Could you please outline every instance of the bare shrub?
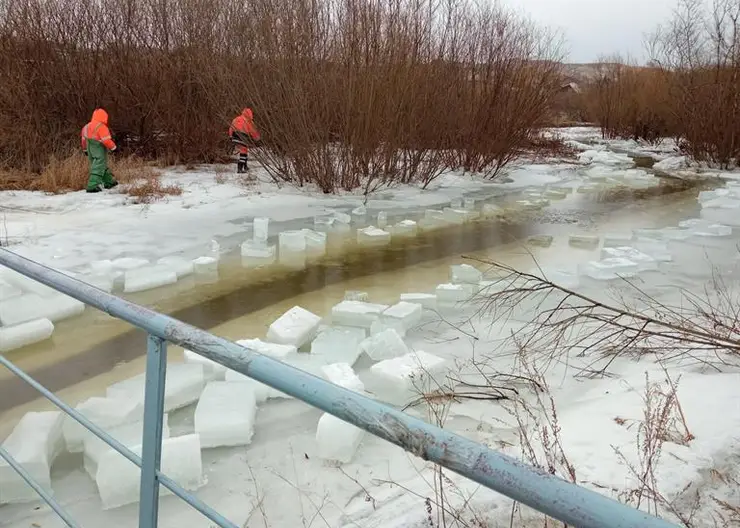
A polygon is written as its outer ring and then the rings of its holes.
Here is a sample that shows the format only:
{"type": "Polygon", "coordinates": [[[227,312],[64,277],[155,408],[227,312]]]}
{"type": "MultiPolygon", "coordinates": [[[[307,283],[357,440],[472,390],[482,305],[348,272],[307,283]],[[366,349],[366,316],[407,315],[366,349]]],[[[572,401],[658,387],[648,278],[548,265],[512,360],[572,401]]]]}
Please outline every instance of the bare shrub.
{"type": "Polygon", "coordinates": [[[164,11],[156,0],[133,0],[124,4],[103,0],[99,2],[20,0],[4,3],[0,32],[0,73],[5,81],[0,88],[0,166],[39,174],[53,157],[61,161],[76,144],[80,128],[96,106],[106,107],[111,116],[111,127],[121,150],[168,164],[225,161],[232,147],[225,137],[229,121],[244,105],[251,105],[265,142],[252,153],[274,179],[303,185],[311,183],[326,192],[362,188],[367,192],[387,183],[429,183],[446,169],[460,167],[493,175],[514,157],[540,124],[559,81],[555,61],[560,57],[556,39],[502,7],[483,7],[471,2],[439,3],[434,0],[334,0],[329,2],[261,0],[244,4],[234,0],[173,1],[164,11]]]}
{"type": "Polygon", "coordinates": [[[122,186],[122,192],[132,197],[133,203],[140,204],[149,204],[163,199],[168,196],[178,196],[182,194],[183,190],[181,186],[175,183],[166,184],[162,183],[161,178],[157,175],[149,177],[132,180],[122,186]]]}
{"type": "Polygon", "coordinates": [[[740,55],[740,4],[730,0],[716,0],[708,10],[700,0],[680,0],[674,17],[666,26],[658,28],[651,40],[651,52],[656,63],[670,80],[672,107],[679,128],[682,150],[693,158],[726,168],[737,159],[740,148],[740,55]]]}
{"type": "Polygon", "coordinates": [[[672,135],[675,131],[672,121],[669,79],[659,68],[637,66],[618,57],[603,60],[597,67],[598,77],[584,87],[584,102],[589,118],[600,125],[603,137],[608,138],[620,137],[655,142],[672,135]]]}

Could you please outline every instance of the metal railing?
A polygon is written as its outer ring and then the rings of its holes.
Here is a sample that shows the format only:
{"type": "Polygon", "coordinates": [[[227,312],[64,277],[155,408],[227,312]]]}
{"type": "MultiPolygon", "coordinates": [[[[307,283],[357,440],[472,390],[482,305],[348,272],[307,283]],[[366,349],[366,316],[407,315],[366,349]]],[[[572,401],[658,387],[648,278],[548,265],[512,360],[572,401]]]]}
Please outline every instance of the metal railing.
{"type": "MultiPolygon", "coordinates": [[[[141,469],[139,528],[156,528],[158,520],[159,484],[164,486],[222,528],[238,528],[235,524],[225,518],[160,472],[163,421],[167,342],[181,346],[331,414],[426,460],[431,461],[565,523],[580,528],[667,528],[675,525],[510,458],[473,441],[422,421],[358,393],[342,388],[295,368],[162,314],[122,299],[6,250],[0,248],[0,264],[149,332],[146,361],[144,426],[141,458],[87,419],[1,355],[0,362],[65,412],[141,469]]],[[[60,517],[72,528],[80,525],[0,446],[0,454],[60,517]]]]}

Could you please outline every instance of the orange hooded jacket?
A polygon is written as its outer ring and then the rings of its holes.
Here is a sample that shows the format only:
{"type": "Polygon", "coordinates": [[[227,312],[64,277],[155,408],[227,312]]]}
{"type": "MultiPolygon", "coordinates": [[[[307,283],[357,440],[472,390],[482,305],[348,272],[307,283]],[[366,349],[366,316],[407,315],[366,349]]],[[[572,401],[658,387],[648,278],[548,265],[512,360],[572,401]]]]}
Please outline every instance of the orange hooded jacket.
{"type": "Polygon", "coordinates": [[[108,150],[112,151],[116,149],[116,144],[112,139],[110,131],[108,127],[108,114],[104,109],[98,108],[93,112],[91,121],[82,128],[81,135],[81,144],[83,150],[87,150],[87,140],[95,140],[103,144],[108,150]]]}
{"type": "Polygon", "coordinates": [[[247,135],[256,141],[260,139],[260,134],[254,124],[253,117],[253,111],[249,108],[244,108],[241,114],[232,120],[231,126],[229,128],[229,136],[233,138],[236,133],[247,135]]]}

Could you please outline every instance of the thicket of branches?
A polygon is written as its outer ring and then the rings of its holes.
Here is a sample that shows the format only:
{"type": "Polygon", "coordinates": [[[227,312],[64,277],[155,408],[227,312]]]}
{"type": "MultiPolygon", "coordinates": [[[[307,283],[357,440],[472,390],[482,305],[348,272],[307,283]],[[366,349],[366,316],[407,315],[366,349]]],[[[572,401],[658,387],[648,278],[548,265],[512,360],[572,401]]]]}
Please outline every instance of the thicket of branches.
{"type": "Polygon", "coordinates": [[[710,163],[723,168],[735,163],[740,153],[740,3],[732,0],[715,0],[709,9],[702,0],[680,0],[674,16],[666,25],[658,28],[648,41],[652,66],[639,68],[619,60],[605,61],[597,78],[587,89],[583,99],[593,120],[599,123],[606,137],[628,137],[653,141],[666,137],[673,137],[678,141],[682,151],[696,160],[710,163]]]}
{"type": "Polygon", "coordinates": [[[63,157],[77,145],[79,130],[95,107],[104,106],[111,114],[111,126],[123,147],[138,155],[168,162],[214,162],[230,151],[224,135],[229,121],[245,105],[252,105],[266,145],[255,152],[274,179],[316,184],[325,192],[387,182],[430,181],[446,168],[461,168],[493,175],[530,144],[560,83],[559,43],[548,33],[500,7],[467,1],[442,3],[437,0],[257,0],[247,3],[237,0],[66,0],[0,0],[0,165],[40,172],[52,155],[63,157]]]}

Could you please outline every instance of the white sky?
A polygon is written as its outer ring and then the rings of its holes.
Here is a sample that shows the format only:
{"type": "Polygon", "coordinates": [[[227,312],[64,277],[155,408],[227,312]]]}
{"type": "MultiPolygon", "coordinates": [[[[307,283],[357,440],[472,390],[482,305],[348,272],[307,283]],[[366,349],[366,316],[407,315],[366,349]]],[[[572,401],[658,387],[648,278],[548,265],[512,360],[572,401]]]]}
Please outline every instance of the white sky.
{"type": "Polygon", "coordinates": [[[670,18],[673,10],[677,5],[677,0],[504,0],[503,3],[524,14],[528,15],[535,21],[555,29],[561,29],[565,37],[566,51],[570,51],[568,62],[580,63],[595,62],[601,55],[612,55],[618,52],[643,62],[647,59],[644,43],[644,34],[653,31],[656,26],[670,18]]]}

